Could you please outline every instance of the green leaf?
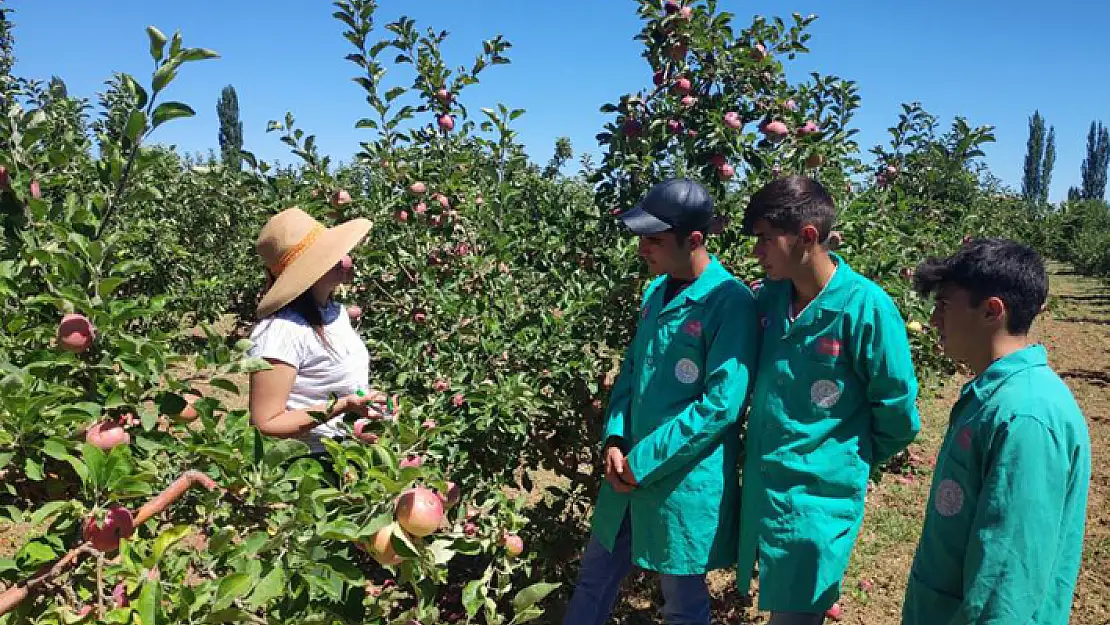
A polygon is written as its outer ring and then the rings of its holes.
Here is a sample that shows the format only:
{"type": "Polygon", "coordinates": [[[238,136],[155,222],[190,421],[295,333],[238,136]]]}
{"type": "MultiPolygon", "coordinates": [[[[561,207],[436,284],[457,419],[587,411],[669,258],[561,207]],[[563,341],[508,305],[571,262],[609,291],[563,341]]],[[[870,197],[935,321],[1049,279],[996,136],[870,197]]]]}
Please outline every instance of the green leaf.
{"type": "Polygon", "coordinates": [[[513,607],[515,613],[519,613],[534,605],[543,599],[553,591],[562,585],[558,583],[552,583],[540,582],[527,587],[517,593],[513,599],[513,607]]]}
{"type": "Polygon", "coordinates": [[[210,49],[198,48],[189,48],[182,51],[178,58],[183,62],[187,62],[210,59],[220,58],[220,54],[210,49]]]}
{"type": "Polygon", "coordinates": [[[232,368],[233,372],[251,373],[259,371],[263,371],[272,369],[272,367],[265,359],[256,357],[248,357],[237,362],[232,368]]]}
{"type": "Polygon", "coordinates": [[[144,625],[156,625],[163,622],[161,609],[162,597],[161,582],[156,580],[148,580],[143,583],[136,607],[141,621],[144,625]]]}
{"type": "Polygon", "coordinates": [[[250,592],[253,582],[251,575],[244,573],[234,573],[223,578],[220,582],[217,590],[213,607],[214,610],[221,610],[228,607],[237,599],[250,592]]]}
{"type": "Polygon", "coordinates": [[[66,507],[72,505],[72,502],[68,501],[55,501],[47,503],[40,508],[32,517],[31,523],[34,525],[40,525],[47,519],[66,507]]]}
{"type": "Polygon", "coordinates": [[[101,298],[109,298],[118,287],[127,281],[127,278],[112,277],[101,279],[99,286],[99,290],[101,298]]]}
{"type": "Polygon", "coordinates": [[[302,441],[291,439],[282,439],[271,443],[263,458],[263,463],[269,467],[277,467],[286,461],[298,455],[302,455],[307,454],[310,450],[308,446],[302,441]]]}
{"type": "Polygon", "coordinates": [[[38,461],[31,458],[26,458],[24,471],[27,477],[33,481],[42,481],[44,477],[43,472],[43,465],[38,461]]]}
{"type": "Polygon", "coordinates": [[[231,380],[224,378],[214,378],[209,381],[209,385],[236,395],[240,393],[239,387],[231,380]]]}
{"type": "Polygon", "coordinates": [[[85,442],[82,446],[82,456],[85,464],[88,468],[89,472],[88,479],[92,488],[97,488],[106,481],[105,470],[107,462],[107,456],[102,450],[85,442]]]}
{"type": "Polygon", "coordinates": [[[151,554],[144,562],[144,566],[148,568],[152,568],[158,565],[167,549],[183,539],[195,530],[191,525],[177,525],[170,529],[161,532],[155,542],[151,554]]]}
{"type": "Polygon", "coordinates": [[[135,94],[136,98],[136,107],[144,110],[149,100],[148,92],[138,82],[134,77],[128,74],[123,74],[122,80],[126,89],[135,94]]]}
{"type": "Polygon", "coordinates": [[[128,119],[123,135],[133,143],[137,143],[140,136],[145,129],[147,120],[145,112],[139,109],[135,109],[131,113],[128,119]]]}
{"type": "Polygon", "coordinates": [[[155,73],[152,79],[152,90],[156,94],[163,90],[174,78],[178,64],[172,61],[160,67],[155,73]]]}
{"type": "Polygon", "coordinates": [[[436,566],[442,566],[448,563],[454,557],[456,552],[449,548],[452,542],[444,540],[437,540],[429,546],[428,551],[432,553],[436,566]]]}
{"type": "Polygon", "coordinates": [[[340,541],[353,541],[357,539],[359,534],[359,528],[357,524],[345,519],[337,519],[337,520],[327,523],[319,527],[316,534],[321,538],[340,541]]]}
{"type": "Polygon", "coordinates": [[[51,561],[55,560],[58,556],[57,552],[50,546],[41,539],[37,539],[25,544],[16,555],[16,560],[19,564],[21,568],[27,569],[34,568],[51,561]]]}
{"type": "Polygon", "coordinates": [[[178,118],[191,117],[195,116],[195,111],[186,104],[178,102],[164,102],[156,107],[152,116],[152,128],[156,128],[167,121],[178,118]]]}
{"type": "Polygon", "coordinates": [[[152,59],[156,62],[161,61],[164,55],[164,49],[167,38],[159,29],[152,25],[147,27],[147,31],[150,41],[150,52],[152,59]]]}
{"type": "Polygon", "coordinates": [[[265,605],[273,599],[283,594],[286,584],[286,580],[284,570],[279,566],[275,566],[267,575],[263,577],[255,587],[254,591],[246,601],[248,606],[256,609],[265,605]]]}
{"type": "Polygon", "coordinates": [[[484,598],[486,594],[486,579],[478,579],[467,583],[463,590],[462,599],[463,605],[467,613],[468,617],[473,618],[477,615],[483,604],[484,598]]]}

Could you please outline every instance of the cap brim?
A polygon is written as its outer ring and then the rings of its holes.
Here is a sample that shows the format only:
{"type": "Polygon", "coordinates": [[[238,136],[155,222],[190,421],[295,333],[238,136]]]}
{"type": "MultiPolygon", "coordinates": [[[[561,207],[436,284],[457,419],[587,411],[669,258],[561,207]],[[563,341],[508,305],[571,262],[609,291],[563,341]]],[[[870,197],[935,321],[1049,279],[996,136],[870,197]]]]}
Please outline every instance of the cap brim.
{"type": "Polygon", "coordinates": [[[291,302],[307,290],[329,271],[365,237],[371,228],[371,222],[364,218],[357,218],[327,230],[309,247],[281,273],[256,307],[256,316],[261,319],[272,314],[291,302]]]}
{"type": "Polygon", "coordinates": [[[638,206],[620,215],[620,218],[626,227],[635,234],[640,235],[649,235],[661,233],[672,229],[671,225],[661,220],[647,212],[642,208],[638,206]]]}

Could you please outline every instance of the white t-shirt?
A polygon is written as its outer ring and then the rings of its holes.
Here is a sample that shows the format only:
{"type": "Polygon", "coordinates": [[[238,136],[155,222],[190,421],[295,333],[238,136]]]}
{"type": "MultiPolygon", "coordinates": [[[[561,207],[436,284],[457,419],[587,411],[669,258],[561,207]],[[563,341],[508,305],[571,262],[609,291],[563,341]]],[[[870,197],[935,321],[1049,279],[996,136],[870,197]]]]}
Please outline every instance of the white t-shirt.
{"type": "MultiPolygon", "coordinates": [[[[345,308],[335,301],[321,309],[324,325],[324,332],[331,347],[331,352],[322,342],[312,326],[300,315],[287,308],[257,323],[250,336],[254,344],[249,351],[250,356],[275,359],[294,367],[297,373],[286,404],[286,410],[296,410],[326,403],[331,392],[343,396],[356,393],[360,389],[368,390],[369,354],[363,341],[351,325],[345,308]]],[[[324,437],[343,437],[346,433],[338,426],[342,421],[342,416],[338,416],[315,427],[298,438],[308,444],[314,453],[325,451],[320,439],[324,437]]]]}

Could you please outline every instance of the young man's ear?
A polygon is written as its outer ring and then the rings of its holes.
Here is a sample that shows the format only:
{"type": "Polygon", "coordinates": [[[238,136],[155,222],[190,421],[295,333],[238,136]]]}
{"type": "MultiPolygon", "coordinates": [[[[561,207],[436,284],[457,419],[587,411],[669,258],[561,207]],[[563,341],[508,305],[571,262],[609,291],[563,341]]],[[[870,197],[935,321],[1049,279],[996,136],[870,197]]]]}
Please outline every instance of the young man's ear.
{"type": "Polygon", "coordinates": [[[984,309],[987,319],[992,321],[997,320],[1001,320],[1006,312],[1006,304],[998,297],[988,297],[984,302],[984,309]]]}
{"type": "Polygon", "coordinates": [[[689,250],[696,250],[704,244],[705,238],[704,234],[699,231],[694,231],[688,236],[689,246],[689,250]]]}
{"type": "Polygon", "coordinates": [[[799,231],[799,237],[801,241],[807,245],[815,245],[819,243],[820,239],[817,227],[813,225],[806,225],[799,231]]]}

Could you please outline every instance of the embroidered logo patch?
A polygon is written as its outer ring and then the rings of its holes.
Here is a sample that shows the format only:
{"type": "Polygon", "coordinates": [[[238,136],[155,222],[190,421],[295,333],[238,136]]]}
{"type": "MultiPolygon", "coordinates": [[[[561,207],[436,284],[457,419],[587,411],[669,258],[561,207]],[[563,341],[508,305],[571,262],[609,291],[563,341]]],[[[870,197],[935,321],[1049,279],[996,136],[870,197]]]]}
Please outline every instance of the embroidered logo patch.
{"type": "Polygon", "coordinates": [[[817,340],[816,347],[818,353],[822,355],[836,357],[840,355],[841,349],[841,343],[838,339],[831,337],[822,337],[817,340]]]}
{"type": "Polygon", "coordinates": [[[700,373],[699,367],[690,359],[684,358],[677,362],[675,368],[675,376],[678,381],[684,384],[691,384],[697,381],[700,373]]]}
{"type": "Polygon", "coordinates": [[[762,287],[763,281],[762,279],[754,279],[749,282],[749,287],[753,292],[757,292],[762,287]]]}
{"type": "Polygon", "coordinates": [[[682,331],[688,335],[697,338],[702,335],[703,327],[701,322],[697,320],[690,320],[682,326],[682,331]]]}
{"type": "Polygon", "coordinates": [[[949,517],[954,516],[962,510],[964,502],[964,492],[961,486],[956,482],[950,479],[944,479],[939,485],[936,495],[935,506],[937,510],[942,516],[949,517]]]}
{"type": "Polygon", "coordinates": [[[819,380],[812,385],[810,391],[811,401],[816,405],[822,408],[830,408],[836,405],[841,396],[841,391],[838,385],[833,380],[819,380]]]}
{"type": "Polygon", "coordinates": [[[762,315],[760,321],[762,328],[767,329],[770,325],[770,320],[768,316],[764,315],[762,315]]]}
{"type": "Polygon", "coordinates": [[[957,439],[957,443],[960,448],[964,450],[970,450],[972,443],[972,433],[970,427],[965,426],[958,431],[957,439]]]}

